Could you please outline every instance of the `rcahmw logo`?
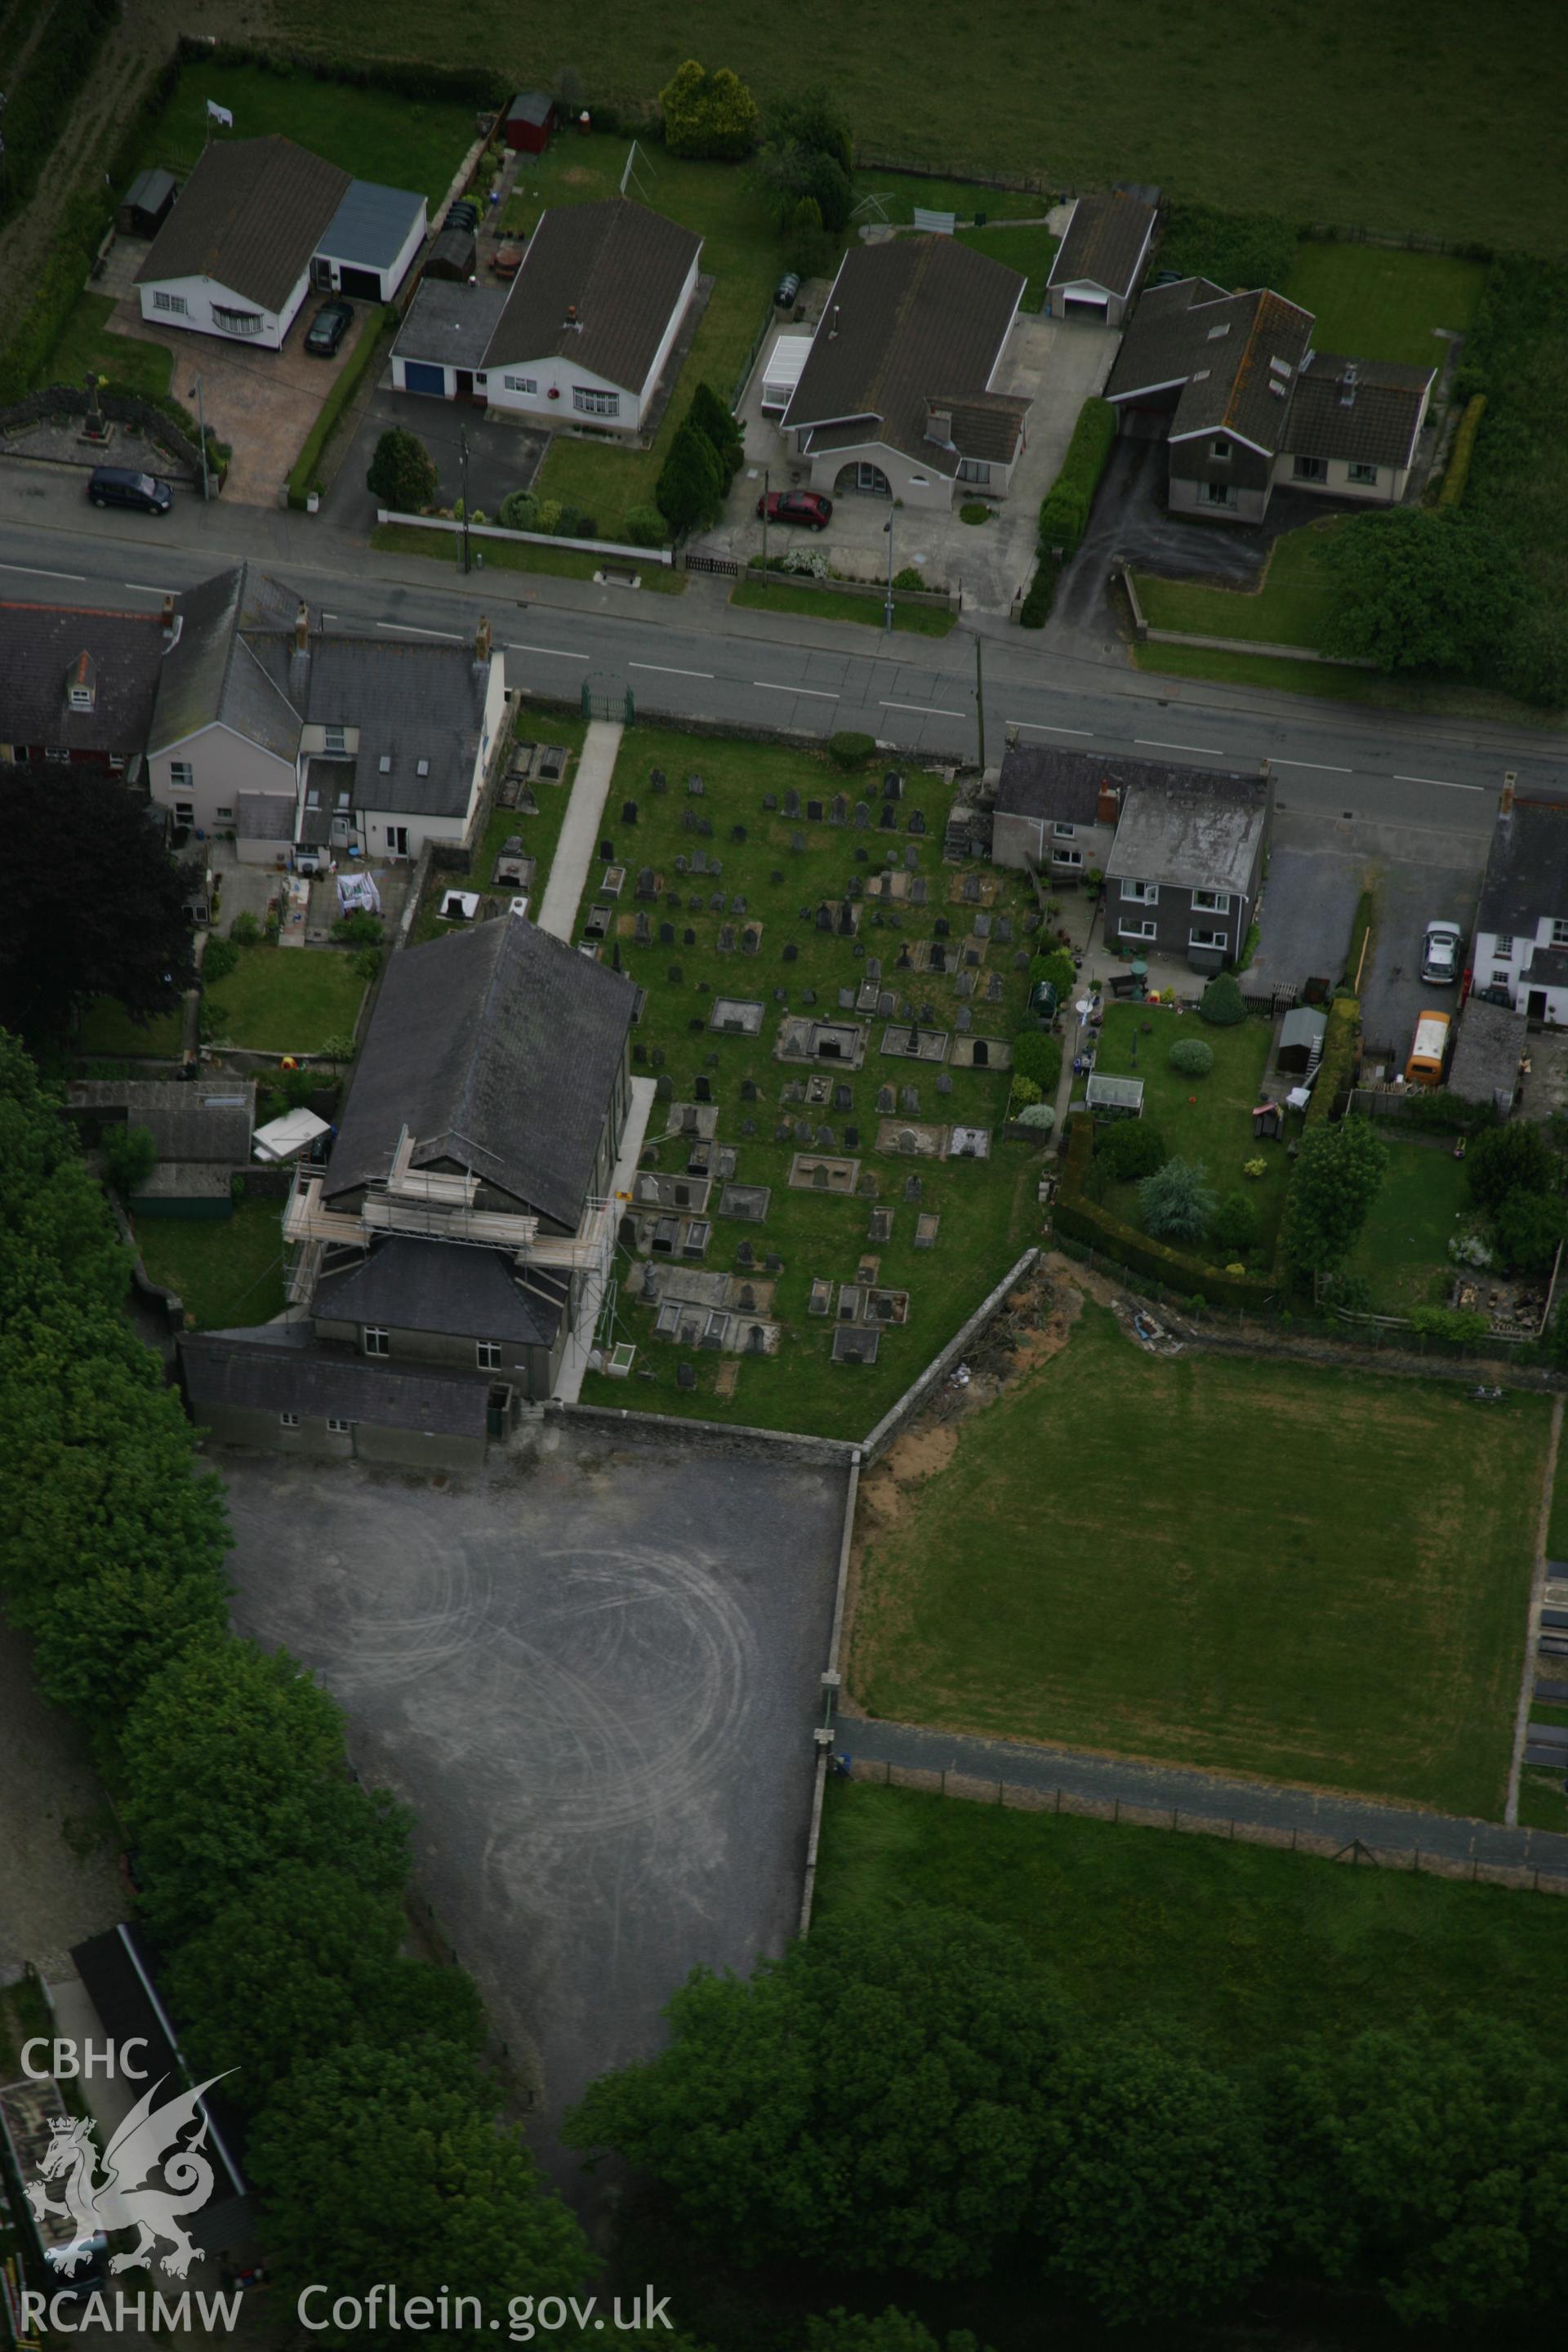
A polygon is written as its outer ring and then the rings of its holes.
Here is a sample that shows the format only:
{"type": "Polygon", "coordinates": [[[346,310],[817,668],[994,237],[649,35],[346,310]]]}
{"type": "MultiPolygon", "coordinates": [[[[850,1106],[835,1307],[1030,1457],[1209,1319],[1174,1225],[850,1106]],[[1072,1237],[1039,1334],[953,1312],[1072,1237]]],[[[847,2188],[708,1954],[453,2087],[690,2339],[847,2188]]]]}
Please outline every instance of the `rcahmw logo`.
{"type": "Polygon", "coordinates": [[[205,2204],[214,2185],[214,2170],[205,2150],[207,2125],[200,2101],[222,2074],[153,2105],[163,2081],[150,2085],[116,2130],[100,2162],[88,2120],[68,2115],[51,2117],[51,2136],[26,2196],[39,2228],[48,2220],[74,2225],[75,2236],[50,2248],[50,2264],[70,2277],[107,2236],[120,2230],[135,2230],[135,2243],[110,2262],[112,2273],[151,2265],[161,2246],[160,2268],[180,2279],[200,2254],[183,2222],[205,2204]],[[60,2184],[58,2198],[47,2193],[52,2183],[60,2184]]]}

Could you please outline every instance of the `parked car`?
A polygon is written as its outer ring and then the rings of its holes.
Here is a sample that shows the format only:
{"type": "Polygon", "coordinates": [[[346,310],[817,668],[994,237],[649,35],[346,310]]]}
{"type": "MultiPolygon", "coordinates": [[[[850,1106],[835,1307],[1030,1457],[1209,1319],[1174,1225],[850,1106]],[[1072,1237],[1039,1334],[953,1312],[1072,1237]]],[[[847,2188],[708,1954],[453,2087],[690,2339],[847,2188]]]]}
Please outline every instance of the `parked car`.
{"type": "Polygon", "coordinates": [[[525,247],[521,243],[510,240],[498,246],[492,257],[491,266],[496,275],[503,278],[514,278],[525,257],[525,247]]]}
{"type": "Polygon", "coordinates": [[[157,514],[167,514],[173,506],[172,485],[160,478],[129,468],[102,467],[94,468],[89,477],[88,490],[90,501],[99,509],[115,506],[157,514]]]}
{"type": "Polygon", "coordinates": [[[305,339],[305,350],[310,355],[330,357],[337,352],[353,321],[353,307],[347,300],[335,299],[323,305],[313,320],[305,339]]]}
{"type": "Polygon", "coordinates": [[[1441,1087],[1451,1034],[1451,1016],[1445,1011],[1425,1010],[1418,1016],[1413,1045],[1405,1070],[1405,1082],[1412,1087],[1441,1087]]]}
{"type": "Polygon", "coordinates": [[[1434,920],[1426,926],[1421,967],[1421,977],[1426,982],[1440,985],[1457,984],[1460,972],[1463,934],[1459,926],[1450,921],[1434,920]]]}
{"type": "Polygon", "coordinates": [[[794,523],[818,530],[826,528],[831,520],[834,505],[829,498],[810,490],[769,492],[764,499],[759,497],[756,510],[759,519],[766,509],[767,520],[784,523],[794,523]]]}

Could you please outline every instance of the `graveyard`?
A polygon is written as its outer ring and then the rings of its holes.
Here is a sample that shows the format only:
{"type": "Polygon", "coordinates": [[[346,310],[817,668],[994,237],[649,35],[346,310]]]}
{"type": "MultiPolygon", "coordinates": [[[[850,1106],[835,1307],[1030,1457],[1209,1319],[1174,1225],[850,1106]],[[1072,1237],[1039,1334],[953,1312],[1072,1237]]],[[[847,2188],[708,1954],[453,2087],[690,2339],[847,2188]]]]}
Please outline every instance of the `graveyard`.
{"type": "Polygon", "coordinates": [[[623,1219],[613,1338],[636,1349],[628,1372],[588,1376],[584,1402],[854,1438],[866,1433],[1008,1269],[1037,1228],[1038,1147],[1004,1138],[1012,1035],[1025,1015],[1037,916],[1028,881],[968,855],[950,776],[877,761],[849,775],[795,748],[632,728],[623,739],[596,865],[578,911],[579,942],[618,963],[647,993],[633,1043],[634,1070],[658,1087],[635,1198],[623,1219]]]}

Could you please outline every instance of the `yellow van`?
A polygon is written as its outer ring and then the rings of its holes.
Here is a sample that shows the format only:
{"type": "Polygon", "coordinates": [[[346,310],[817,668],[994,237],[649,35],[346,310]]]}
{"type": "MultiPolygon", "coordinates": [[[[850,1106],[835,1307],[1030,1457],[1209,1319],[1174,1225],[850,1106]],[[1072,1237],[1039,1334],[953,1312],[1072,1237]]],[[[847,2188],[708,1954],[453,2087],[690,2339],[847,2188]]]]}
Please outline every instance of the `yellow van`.
{"type": "Polygon", "coordinates": [[[1424,1011],[1418,1017],[1412,1049],[1405,1066],[1405,1081],[1410,1085],[1435,1088],[1442,1084],[1450,1028],[1450,1015],[1442,1011],[1424,1011]]]}

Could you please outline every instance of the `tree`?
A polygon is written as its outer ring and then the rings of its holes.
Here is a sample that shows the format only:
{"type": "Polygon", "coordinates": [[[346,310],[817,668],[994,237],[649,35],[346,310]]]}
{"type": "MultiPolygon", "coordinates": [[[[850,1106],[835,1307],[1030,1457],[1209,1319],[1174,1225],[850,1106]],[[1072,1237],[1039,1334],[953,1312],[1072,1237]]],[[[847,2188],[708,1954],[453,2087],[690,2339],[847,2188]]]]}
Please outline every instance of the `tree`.
{"type": "Polygon", "coordinates": [[[100,1148],[109,1179],[122,1199],[135,1192],[149,1177],[156,1166],[158,1155],[153,1132],[145,1127],[119,1123],[105,1129],[100,1148]]]}
{"type": "Polygon", "coordinates": [[[710,527],[721,512],[724,493],[723,471],[711,441],[689,416],[676,432],[654,490],[657,506],[674,533],[681,536],[710,527]]]}
{"type": "Polygon", "coordinates": [[[795,146],[832,157],[847,175],[853,171],[853,129],[840,100],[822,82],[792,93],[783,93],[768,100],[763,118],[763,136],[769,145],[778,147],[795,146]]]}
{"type": "Polygon", "coordinates": [[[1077,984],[1078,975],[1070,953],[1064,948],[1059,947],[1034,959],[1030,968],[1032,982],[1047,982],[1056,988],[1058,1002],[1066,1002],[1077,984]]]}
{"type": "Polygon", "coordinates": [[[1062,1045],[1058,1038],[1034,1028],[1018,1033],[1014,1039],[1014,1068],[1022,1076],[1028,1077],[1040,1087],[1043,1098],[1053,1097],[1060,1076],[1063,1055],[1062,1045]]]}
{"type": "Polygon", "coordinates": [[[1139,1205],[1145,1231],[1157,1239],[1194,1243],[1203,1241],[1218,1208],[1215,1193],[1206,1185],[1204,1163],[1193,1163],[1180,1158],[1171,1158],[1139,1184],[1139,1205]]]}
{"type": "Polygon", "coordinates": [[[195,1935],[243,1894],[256,1877],[288,1860],[331,1868],[372,1894],[397,1895],[406,1876],[406,1817],[387,1798],[361,1790],[348,1775],[339,1706],[286,1654],[232,1639],[202,1644],[163,1669],[139,1700],[122,1738],[127,1819],[142,1857],[146,1914],[156,1928],[175,1941],[195,1935]]]}
{"type": "Polygon", "coordinates": [[[1014,1937],[966,1916],[920,1908],[900,1915],[895,1933],[873,1920],[830,1921],[744,1982],[699,1970],[669,2004],[670,2041],[659,2057],[600,2078],[565,2123],[568,2146],[616,2151],[659,2179],[694,2232],[745,2266],[777,2258],[862,2270],[899,2267],[932,2279],[978,2274],[1027,2217],[1034,2162],[1048,2112],[1059,2047],[1058,2025],[1033,1962],[1014,1937]]]}
{"type": "Polygon", "coordinates": [[[1281,1234],[1281,1250],[1286,1264],[1300,1281],[1339,1269],[1350,1255],[1383,1181],[1387,1163],[1387,1146],[1369,1119],[1348,1116],[1336,1126],[1324,1124],[1310,1128],[1302,1138],[1287,1199],[1281,1234]]]}
{"type": "Polygon", "coordinates": [[[1200,1017],[1211,1025],[1221,1026],[1237,1025],[1247,1018],[1247,1007],[1239,986],[1233,973],[1219,972],[1208,982],[1199,1004],[1200,1017]]]}
{"type": "Polygon", "coordinates": [[[1258,1213],[1253,1200],[1242,1191],[1233,1191],[1221,1203],[1214,1222],[1214,1238],[1217,1247],[1236,1256],[1244,1256],[1256,1244],[1258,1236],[1258,1213]]]}
{"type": "Polygon", "coordinates": [[[1237,2081],[1215,2068],[1148,2044],[1081,2046],[1066,2061],[1042,2168],[1037,2222],[1053,2268],[1072,2292],[1113,2324],[1197,2315],[1231,2299],[1265,2268],[1270,2252],[1272,2200],[1267,2150],[1258,2114],[1237,2081]]]}
{"type": "Polygon", "coordinates": [[[1167,1057],[1169,1066],[1181,1075],[1191,1077],[1205,1076],[1213,1071],[1215,1059],[1214,1051],[1201,1038],[1187,1036],[1180,1039],[1171,1046],[1167,1057]]]}
{"type": "Polygon", "coordinates": [[[1373,660],[1383,670],[1416,669],[1470,676],[1507,645],[1525,594],[1522,571],[1516,551],[1496,530],[1461,511],[1402,506],[1382,512],[1361,513],[1338,528],[1329,546],[1329,562],[1336,592],[1327,627],[1324,649],[1335,655],[1373,660]]]}
{"type": "Polygon", "coordinates": [[[1163,1134],[1152,1120],[1142,1118],[1132,1119],[1118,1119],[1095,1127],[1091,1166],[1100,1172],[1107,1183],[1139,1181],[1155,1173],[1169,1160],[1169,1150],[1163,1134]]]}
{"type": "Polygon", "coordinates": [[[79,767],[33,771],[0,766],[0,821],[5,839],[5,910],[0,931],[0,1024],[35,1036],[62,1025],[72,1007],[100,994],[114,997],[136,1021],[172,1010],[195,977],[192,928],[181,879],[142,804],[114,776],[79,767]]]}
{"type": "Polygon", "coordinates": [[[686,417],[709,440],[720,463],[725,492],[743,456],[743,437],[735,417],[706,381],[697,383],[686,417]]]}
{"type": "MultiPolygon", "coordinates": [[[[268,2256],[291,2309],[304,2287],[330,2281],[316,2316],[324,2321],[339,2295],[363,2297],[387,2278],[390,2248],[400,2295],[478,2294],[490,2308],[505,2310],[511,2297],[566,2296],[581,2290],[593,2266],[587,2246],[571,2212],[542,2182],[521,2135],[493,2121],[495,2095],[447,2045],[426,2042],[401,2051],[323,2047],[313,2040],[301,2051],[300,2064],[259,2116],[247,2144],[247,2168],[267,2196],[268,2256]]],[[[449,2352],[473,2346],[473,2332],[437,2326],[421,2334],[420,2343],[449,2352]]],[[[329,2330],[316,2340],[352,2346],[364,2338],[329,2330]]]]}
{"type": "Polygon", "coordinates": [[[1559,1160],[1537,1125],[1520,1121],[1486,1129],[1469,1142],[1466,1161],[1467,1191],[1478,1206],[1495,1213],[1513,1193],[1545,1194],[1554,1191],[1559,1172],[1559,1160]]]}
{"type": "Polygon", "coordinates": [[[968,2330],[952,2333],[939,2340],[918,2317],[889,2306],[878,2315],[850,2315],[841,2308],[807,2319],[805,2338],[800,2352],[978,2352],[975,2337],[968,2330]]]}
{"type": "Polygon", "coordinates": [[[710,74],[694,59],[683,63],[659,94],[666,147],[674,156],[736,161],[750,153],[755,143],[759,110],[750,90],[729,68],[710,74]]]}
{"type": "Polygon", "coordinates": [[[1498,1244],[1506,1265],[1525,1276],[1547,1271],[1568,1230],[1568,1206],[1561,1197],[1520,1191],[1510,1194],[1495,1213],[1494,1225],[1498,1244]]]}
{"type": "Polygon", "coordinates": [[[366,487],[381,504],[395,511],[416,513],[434,503],[437,492],[438,472],[422,440],[405,426],[390,427],[378,437],[366,477],[366,487]]]}

